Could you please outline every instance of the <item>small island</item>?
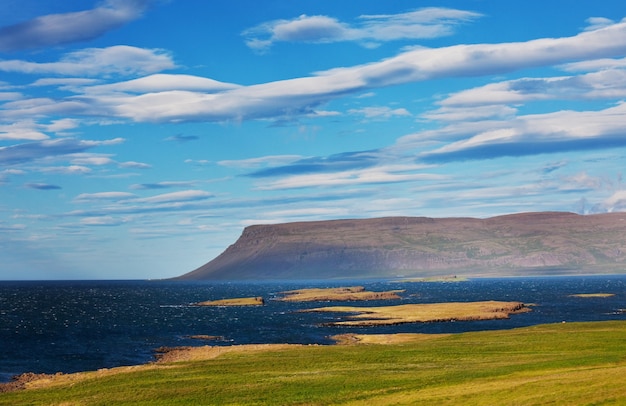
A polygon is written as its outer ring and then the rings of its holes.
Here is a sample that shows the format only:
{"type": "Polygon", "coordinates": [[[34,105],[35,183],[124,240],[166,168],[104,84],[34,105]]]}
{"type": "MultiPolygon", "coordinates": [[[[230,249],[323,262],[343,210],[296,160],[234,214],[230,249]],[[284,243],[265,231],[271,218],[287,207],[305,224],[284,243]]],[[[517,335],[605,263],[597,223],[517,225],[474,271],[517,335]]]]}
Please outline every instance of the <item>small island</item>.
{"type": "Polygon", "coordinates": [[[477,302],[463,302],[420,304],[409,304],[393,306],[371,307],[336,306],[301,310],[305,312],[330,312],[351,313],[346,320],[329,323],[326,325],[337,326],[370,326],[391,325],[407,323],[455,321],[506,319],[512,314],[522,313],[532,311],[524,303],[518,302],[484,301],[477,302]]]}
{"type": "Polygon", "coordinates": [[[353,286],[351,287],[321,288],[316,288],[302,289],[279,292],[283,297],[275,299],[279,301],[292,302],[332,301],[357,301],[380,300],[385,300],[402,299],[398,294],[405,290],[397,290],[378,292],[366,291],[364,287],[360,286],[353,286]]]}
{"type": "Polygon", "coordinates": [[[186,338],[198,340],[217,341],[226,341],[225,337],[223,336],[210,335],[202,334],[194,334],[196,335],[192,335],[186,336],[186,338]]]}
{"type": "Polygon", "coordinates": [[[451,275],[449,276],[443,276],[421,277],[417,277],[413,278],[403,279],[399,282],[411,282],[428,283],[428,282],[432,283],[436,282],[441,283],[446,283],[465,282],[469,280],[467,277],[457,277],[457,275],[451,275]]]}
{"type": "Polygon", "coordinates": [[[194,304],[196,306],[219,306],[217,307],[226,306],[260,306],[264,305],[264,299],[261,297],[247,297],[243,298],[236,298],[224,299],[208,301],[199,302],[194,304]]]}
{"type": "Polygon", "coordinates": [[[569,295],[569,297],[588,298],[605,298],[615,296],[615,294],[611,293],[586,293],[584,294],[575,294],[569,295]]]}

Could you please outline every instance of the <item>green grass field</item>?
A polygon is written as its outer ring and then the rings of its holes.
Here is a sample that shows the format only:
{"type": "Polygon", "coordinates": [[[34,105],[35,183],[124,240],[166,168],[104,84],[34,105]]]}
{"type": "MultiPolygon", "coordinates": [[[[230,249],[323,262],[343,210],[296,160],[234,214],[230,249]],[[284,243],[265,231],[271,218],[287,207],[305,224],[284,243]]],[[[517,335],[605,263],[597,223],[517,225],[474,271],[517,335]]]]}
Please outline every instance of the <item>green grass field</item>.
{"type": "Polygon", "coordinates": [[[69,385],[27,390],[0,394],[0,405],[326,405],[573,405],[626,404],[626,321],[544,325],[512,330],[456,334],[399,344],[375,344],[296,347],[272,351],[228,353],[211,360],[176,363],[79,381],[69,385]]]}

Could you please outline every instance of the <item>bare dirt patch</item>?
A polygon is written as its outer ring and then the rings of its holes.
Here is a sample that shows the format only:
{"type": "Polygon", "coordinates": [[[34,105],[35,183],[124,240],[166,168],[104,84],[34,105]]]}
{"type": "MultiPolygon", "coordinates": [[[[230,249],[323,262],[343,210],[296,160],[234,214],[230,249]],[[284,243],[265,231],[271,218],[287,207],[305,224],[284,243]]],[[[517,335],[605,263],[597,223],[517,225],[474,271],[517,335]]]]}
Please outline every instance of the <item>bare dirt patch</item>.
{"type": "Polygon", "coordinates": [[[331,337],[337,344],[342,345],[373,344],[396,344],[413,343],[425,341],[448,336],[451,334],[433,334],[411,333],[379,334],[353,334],[349,333],[337,335],[331,337]]]}

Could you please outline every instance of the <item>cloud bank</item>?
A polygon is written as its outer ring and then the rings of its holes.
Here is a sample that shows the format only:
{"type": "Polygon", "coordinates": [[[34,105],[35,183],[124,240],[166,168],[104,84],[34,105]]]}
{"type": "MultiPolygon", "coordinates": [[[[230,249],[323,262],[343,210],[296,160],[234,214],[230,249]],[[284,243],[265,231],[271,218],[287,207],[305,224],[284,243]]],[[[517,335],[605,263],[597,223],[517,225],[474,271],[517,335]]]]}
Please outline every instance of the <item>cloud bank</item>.
{"type": "Polygon", "coordinates": [[[423,48],[414,49],[382,61],[346,68],[339,68],[317,73],[311,76],[239,87],[233,89],[210,93],[178,89],[140,94],[122,93],[111,95],[86,95],[79,98],[83,102],[97,106],[111,116],[123,117],[140,122],[183,122],[187,121],[236,122],[247,120],[315,115],[317,107],[337,98],[384,87],[444,78],[478,76],[505,73],[523,69],[560,64],[584,59],[620,56],[626,51],[626,23],[622,22],[593,31],[587,31],[571,37],[541,39],[514,43],[458,45],[433,49],[423,48]]]}
{"type": "Polygon", "coordinates": [[[145,0],[107,0],[100,6],[90,10],[42,16],[31,20],[10,26],[0,28],[0,51],[15,51],[27,49],[40,48],[90,40],[98,37],[108,32],[140,17],[147,8],[149,1],[145,0]]]}

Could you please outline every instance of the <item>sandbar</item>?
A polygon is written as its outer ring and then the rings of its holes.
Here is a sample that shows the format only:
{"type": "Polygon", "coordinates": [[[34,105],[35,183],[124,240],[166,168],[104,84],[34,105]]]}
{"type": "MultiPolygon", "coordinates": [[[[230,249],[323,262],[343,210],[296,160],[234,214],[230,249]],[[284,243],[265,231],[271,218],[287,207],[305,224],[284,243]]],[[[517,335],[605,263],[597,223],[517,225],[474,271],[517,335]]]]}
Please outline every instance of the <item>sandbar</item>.
{"type": "Polygon", "coordinates": [[[377,292],[367,291],[361,286],[353,286],[351,287],[319,288],[302,289],[279,292],[283,297],[277,298],[278,301],[293,302],[331,301],[357,301],[380,300],[385,300],[402,299],[398,294],[405,290],[397,290],[377,292]]]}
{"type": "Polygon", "coordinates": [[[408,304],[393,306],[370,307],[338,306],[325,307],[302,310],[302,312],[326,312],[351,313],[346,320],[333,322],[326,324],[333,326],[366,326],[389,325],[408,323],[454,321],[488,320],[509,318],[510,314],[522,313],[532,311],[521,302],[484,301],[477,302],[462,302],[419,304],[408,304]]]}

